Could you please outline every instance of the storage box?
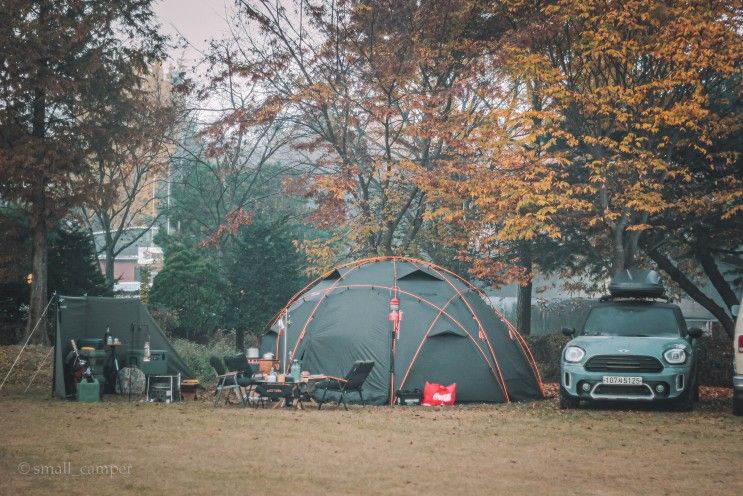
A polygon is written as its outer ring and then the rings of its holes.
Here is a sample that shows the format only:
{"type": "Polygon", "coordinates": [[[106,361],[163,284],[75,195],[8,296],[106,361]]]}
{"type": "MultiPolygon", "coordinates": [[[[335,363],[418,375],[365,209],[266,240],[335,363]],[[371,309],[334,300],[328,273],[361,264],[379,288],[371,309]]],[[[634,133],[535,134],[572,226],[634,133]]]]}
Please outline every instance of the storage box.
{"type": "Polygon", "coordinates": [[[92,382],[88,382],[85,378],[77,384],[76,397],[78,401],[85,402],[98,402],[101,398],[100,392],[101,388],[98,380],[94,378],[92,382]]]}
{"type": "Polygon", "coordinates": [[[180,389],[181,391],[181,396],[186,400],[198,400],[198,389],[200,385],[199,381],[196,379],[185,379],[181,381],[180,389]]]}
{"type": "Polygon", "coordinates": [[[396,404],[404,406],[413,406],[420,405],[422,397],[422,391],[419,389],[415,389],[411,390],[396,390],[396,404]]]}
{"type": "Polygon", "coordinates": [[[145,352],[141,349],[137,350],[127,350],[126,354],[127,358],[126,362],[127,366],[135,366],[143,371],[147,375],[164,375],[168,373],[167,360],[167,352],[164,350],[151,350],[150,355],[150,359],[147,363],[143,358],[145,352]]]}

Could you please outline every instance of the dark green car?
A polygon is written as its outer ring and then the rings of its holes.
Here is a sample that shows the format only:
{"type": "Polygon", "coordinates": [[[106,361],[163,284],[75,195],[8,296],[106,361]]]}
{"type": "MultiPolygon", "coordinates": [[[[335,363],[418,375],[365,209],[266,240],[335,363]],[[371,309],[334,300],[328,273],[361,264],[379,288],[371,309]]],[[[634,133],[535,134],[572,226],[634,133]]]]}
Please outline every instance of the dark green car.
{"type": "Polygon", "coordinates": [[[612,295],[605,297],[591,309],[581,331],[576,334],[571,328],[563,331],[574,338],[563,349],[561,360],[560,408],[575,408],[582,401],[604,400],[673,402],[683,410],[692,409],[698,395],[696,339],[701,336],[701,329],[688,330],[679,307],[671,303],[657,301],[663,290],[656,272],[634,271],[612,281],[612,295]],[[622,285],[622,279],[631,281],[622,285]]]}

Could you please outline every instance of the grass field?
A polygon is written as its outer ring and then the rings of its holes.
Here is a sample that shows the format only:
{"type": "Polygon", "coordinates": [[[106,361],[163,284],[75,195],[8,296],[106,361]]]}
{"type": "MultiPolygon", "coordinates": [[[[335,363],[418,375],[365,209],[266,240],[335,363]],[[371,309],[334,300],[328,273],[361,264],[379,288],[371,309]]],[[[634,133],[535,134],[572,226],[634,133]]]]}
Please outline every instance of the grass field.
{"type": "Polygon", "coordinates": [[[12,391],[0,397],[0,494],[246,494],[598,494],[743,494],[743,419],[730,416],[729,399],[704,399],[697,412],[685,413],[606,405],[565,412],[558,410],[556,400],[525,404],[423,408],[393,408],[377,407],[321,410],[258,410],[229,406],[214,409],[207,401],[166,405],[111,401],[94,405],[50,400],[41,392],[25,395],[12,391]]]}

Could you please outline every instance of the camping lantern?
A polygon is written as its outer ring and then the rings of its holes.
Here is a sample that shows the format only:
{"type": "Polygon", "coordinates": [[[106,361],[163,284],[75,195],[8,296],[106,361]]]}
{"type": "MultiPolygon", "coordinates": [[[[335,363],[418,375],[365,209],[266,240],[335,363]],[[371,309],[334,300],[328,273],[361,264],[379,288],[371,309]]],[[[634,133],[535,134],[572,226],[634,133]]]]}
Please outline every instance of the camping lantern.
{"type": "Polygon", "coordinates": [[[402,312],[400,312],[400,303],[398,297],[393,297],[390,302],[390,309],[389,320],[398,325],[401,320],[402,316],[402,312]]]}
{"type": "Polygon", "coordinates": [[[393,334],[399,339],[400,324],[402,317],[402,312],[399,310],[400,306],[399,300],[397,297],[393,297],[390,302],[390,313],[388,319],[392,322],[393,326],[393,334]]]}

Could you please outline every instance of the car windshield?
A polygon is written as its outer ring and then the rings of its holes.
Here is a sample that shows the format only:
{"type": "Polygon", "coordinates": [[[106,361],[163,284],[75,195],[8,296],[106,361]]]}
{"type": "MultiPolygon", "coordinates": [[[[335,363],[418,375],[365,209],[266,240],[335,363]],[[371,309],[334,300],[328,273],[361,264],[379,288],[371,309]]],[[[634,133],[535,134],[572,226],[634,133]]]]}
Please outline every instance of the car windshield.
{"type": "Polygon", "coordinates": [[[596,307],[592,309],[584,326],[583,335],[588,336],[637,336],[641,337],[654,336],[676,336],[680,334],[678,323],[673,308],[650,306],[612,305],[596,307]]]}

